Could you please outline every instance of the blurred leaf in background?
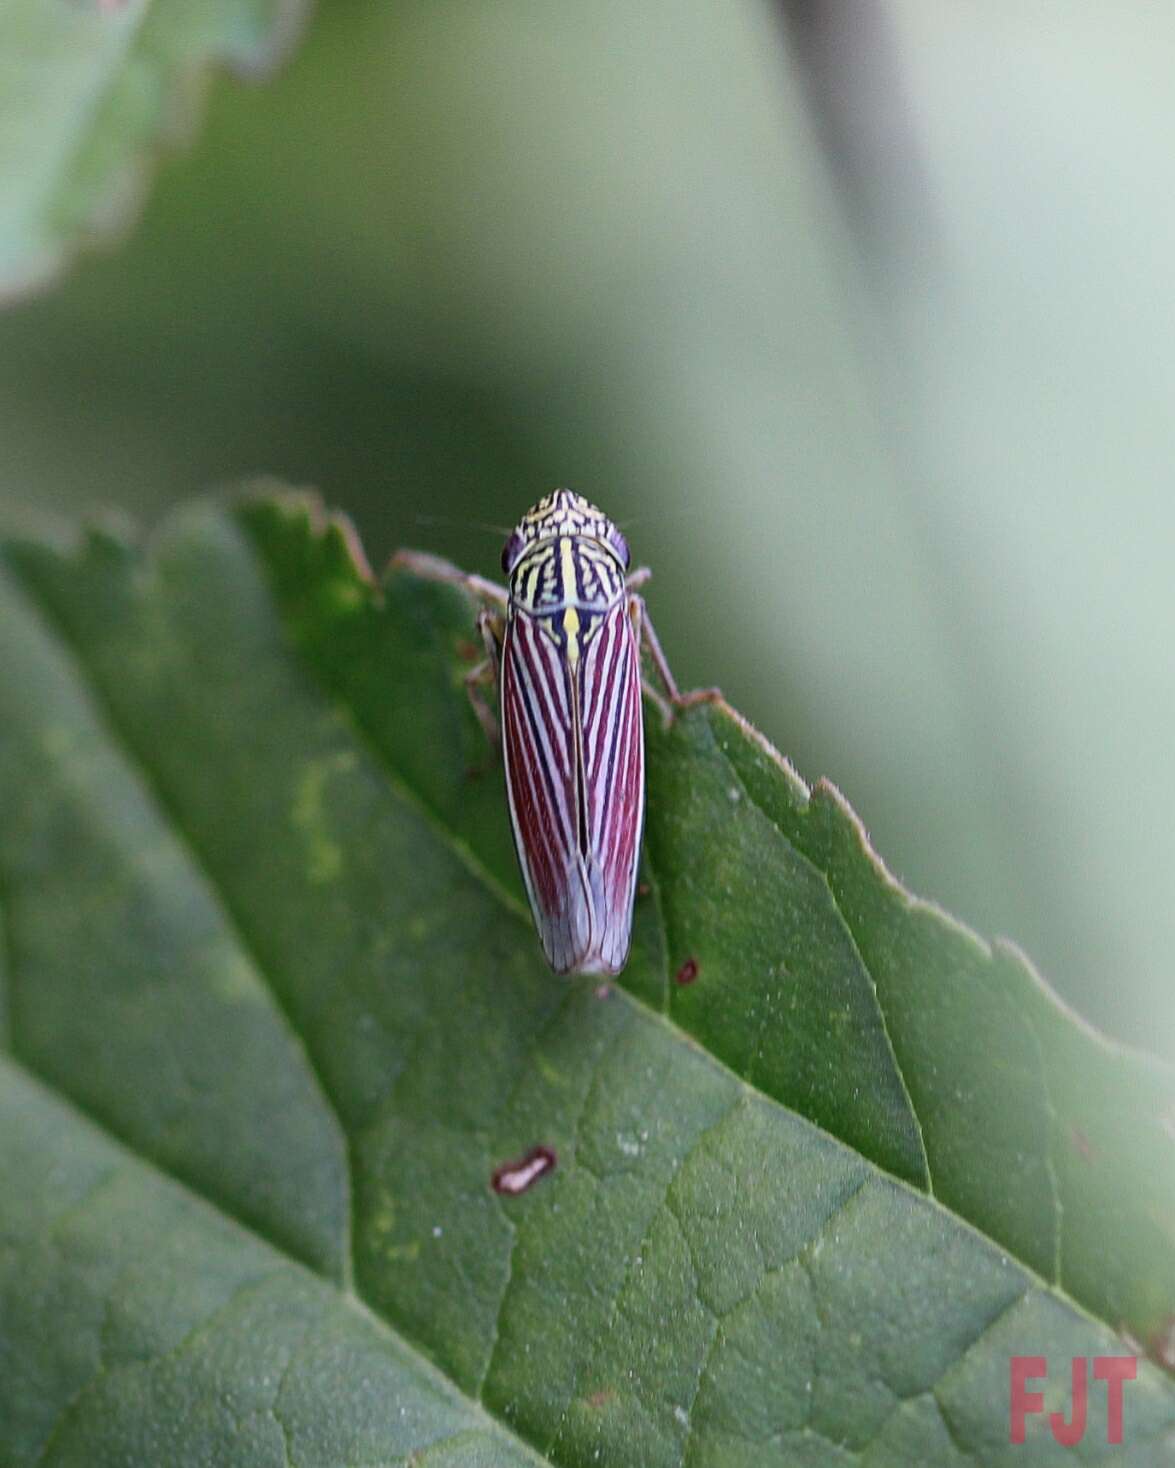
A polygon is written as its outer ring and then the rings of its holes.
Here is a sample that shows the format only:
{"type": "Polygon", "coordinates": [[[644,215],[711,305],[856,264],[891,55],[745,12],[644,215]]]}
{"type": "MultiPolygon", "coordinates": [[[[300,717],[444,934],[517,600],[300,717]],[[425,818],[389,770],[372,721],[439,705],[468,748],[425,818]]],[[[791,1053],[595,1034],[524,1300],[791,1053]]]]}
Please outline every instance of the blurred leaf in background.
{"type": "Polygon", "coordinates": [[[51,280],[82,242],[112,235],[133,218],[155,154],[192,130],[209,67],[216,62],[243,74],[265,74],[284,53],[303,13],[301,0],[58,0],[46,5],[30,0],[6,0],[0,7],[0,208],[0,299],[51,280]]]}
{"type": "Polygon", "coordinates": [[[566,481],[591,494],[627,525],[636,555],[657,570],[650,601],[679,672],[688,682],[717,680],[809,774],[826,773],[847,790],[900,874],[982,928],[1020,940],[1069,998],[1110,1031],[1175,1055],[1168,958],[1175,943],[1175,770],[1167,756],[1175,705],[1171,412],[1172,95],[1164,70],[1175,19],[1135,3],[1104,12],[913,4],[576,5],[336,0],[321,6],[286,72],[261,90],[218,83],[198,145],[163,171],[139,229],[119,252],[86,258],[58,292],[25,302],[0,319],[0,494],[7,504],[79,509],[115,504],[154,517],[165,498],[262,469],[316,485],[353,512],[377,552],[411,541],[492,571],[499,546],[474,523],[507,524],[544,489],[566,481]]]}

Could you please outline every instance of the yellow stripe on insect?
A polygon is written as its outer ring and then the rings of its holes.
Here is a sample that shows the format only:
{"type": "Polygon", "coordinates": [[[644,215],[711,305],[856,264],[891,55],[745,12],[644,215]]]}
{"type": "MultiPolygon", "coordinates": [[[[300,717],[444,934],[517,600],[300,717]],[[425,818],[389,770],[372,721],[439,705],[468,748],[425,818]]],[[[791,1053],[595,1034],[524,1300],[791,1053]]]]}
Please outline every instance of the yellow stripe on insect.
{"type": "Polygon", "coordinates": [[[524,605],[533,609],[537,604],[539,578],[541,574],[544,558],[536,557],[528,577],[524,594],[521,599],[524,605]]]}
{"type": "MultiPolygon", "coordinates": [[[[562,586],[564,602],[572,603],[577,599],[578,590],[572,538],[564,537],[560,541],[562,586]]],[[[568,657],[573,667],[577,664],[579,656],[579,641],[580,619],[577,609],[569,604],[565,609],[562,621],[567,640],[566,648],[568,657]]]]}
{"type": "Polygon", "coordinates": [[[573,607],[569,607],[564,611],[563,626],[567,638],[566,649],[568,658],[573,667],[577,664],[579,656],[579,649],[578,636],[580,628],[580,622],[578,611],[573,607]]]}

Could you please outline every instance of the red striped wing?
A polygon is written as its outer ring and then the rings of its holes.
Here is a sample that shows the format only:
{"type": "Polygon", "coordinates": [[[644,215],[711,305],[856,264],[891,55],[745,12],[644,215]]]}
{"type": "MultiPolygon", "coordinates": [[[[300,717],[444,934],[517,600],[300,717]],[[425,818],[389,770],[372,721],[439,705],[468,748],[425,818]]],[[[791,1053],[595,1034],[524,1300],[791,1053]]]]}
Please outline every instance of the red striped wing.
{"type": "Polygon", "coordinates": [[[626,598],[622,599],[605,615],[586,644],[582,657],[579,682],[586,813],[590,855],[589,875],[595,906],[595,941],[603,970],[617,973],[627,960],[644,810],[644,751],[639,650],[626,598]]]}
{"type": "Polygon", "coordinates": [[[534,917],[547,958],[556,971],[619,972],[627,958],[643,810],[644,766],[639,664],[635,633],[623,598],[610,611],[588,623],[578,669],[573,679],[562,647],[536,618],[518,610],[511,616],[502,650],[501,709],[508,795],[516,845],[534,917]]]}
{"type": "Polygon", "coordinates": [[[542,619],[514,610],[508,621],[502,654],[500,693],[504,761],[514,839],[535,922],[549,963],[558,972],[569,972],[591,946],[590,892],[577,853],[576,701],[561,648],[545,629],[542,619]]]}

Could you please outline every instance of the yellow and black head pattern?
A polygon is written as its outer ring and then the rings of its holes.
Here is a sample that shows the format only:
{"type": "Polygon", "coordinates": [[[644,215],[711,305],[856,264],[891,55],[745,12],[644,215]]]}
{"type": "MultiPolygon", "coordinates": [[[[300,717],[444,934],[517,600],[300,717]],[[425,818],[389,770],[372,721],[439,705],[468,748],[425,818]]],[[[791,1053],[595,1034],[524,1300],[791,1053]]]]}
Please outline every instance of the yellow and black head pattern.
{"type": "Polygon", "coordinates": [[[625,537],[600,509],[575,492],[562,487],[545,496],[527,511],[505,543],[502,554],[502,569],[508,576],[530,548],[563,536],[582,537],[596,542],[616,557],[622,569],[628,569],[629,551],[625,537]]]}
{"type": "Polygon", "coordinates": [[[565,487],[546,496],[525,513],[503,548],[502,565],[509,579],[510,608],[543,619],[552,635],[565,644],[573,663],[601,617],[623,593],[630,552],[624,536],[599,508],[565,487]]]}

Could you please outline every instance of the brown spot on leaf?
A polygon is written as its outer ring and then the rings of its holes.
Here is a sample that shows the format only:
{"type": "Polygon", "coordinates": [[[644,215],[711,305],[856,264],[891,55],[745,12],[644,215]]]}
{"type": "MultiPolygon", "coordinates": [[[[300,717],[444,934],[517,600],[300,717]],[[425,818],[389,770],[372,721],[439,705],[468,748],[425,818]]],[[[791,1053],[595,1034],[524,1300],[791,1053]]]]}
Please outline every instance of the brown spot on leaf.
{"type": "Polygon", "coordinates": [[[521,1159],[505,1163],[494,1170],[491,1179],[491,1185],[496,1193],[508,1196],[516,1196],[525,1192],[541,1178],[553,1170],[557,1164],[556,1153],[550,1148],[540,1145],[533,1148],[521,1159]]]}
{"type": "Polygon", "coordinates": [[[605,982],[596,986],[594,990],[594,997],[598,1000],[606,1000],[612,995],[612,988],[611,984],[605,982]]]}
{"type": "Polygon", "coordinates": [[[462,660],[469,663],[477,662],[480,654],[477,645],[469,639],[463,638],[458,641],[456,645],[457,656],[462,660]]]}
{"type": "Polygon", "coordinates": [[[637,883],[636,893],[637,897],[642,898],[647,897],[651,892],[651,885],[647,882],[642,881],[637,883]]]}
{"type": "Polygon", "coordinates": [[[684,961],[676,973],[674,981],[679,986],[686,986],[692,984],[699,977],[700,966],[696,958],[691,956],[684,961]]]}
{"type": "Polygon", "coordinates": [[[594,1409],[599,1409],[605,1406],[614,1398],[615,1394],[613,1390],[609,1389],[604,1389],[596,1392],[587,1398],[587,1404],[594,1409]]]}

